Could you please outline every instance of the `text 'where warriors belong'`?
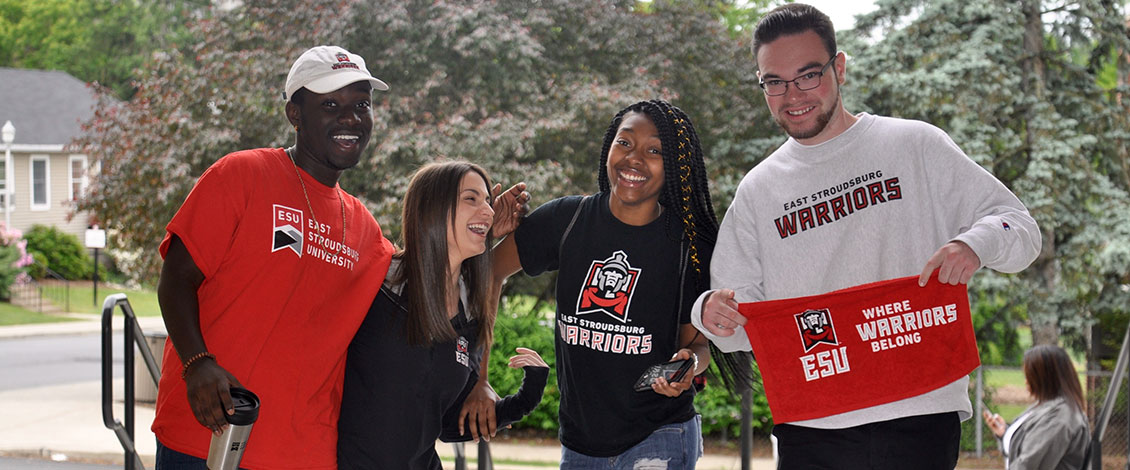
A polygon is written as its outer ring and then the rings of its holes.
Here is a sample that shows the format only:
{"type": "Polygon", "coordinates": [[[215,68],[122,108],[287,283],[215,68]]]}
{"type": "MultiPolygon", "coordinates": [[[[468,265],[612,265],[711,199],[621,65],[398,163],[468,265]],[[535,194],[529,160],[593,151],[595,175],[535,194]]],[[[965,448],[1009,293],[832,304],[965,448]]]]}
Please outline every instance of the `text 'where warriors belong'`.
{"type": "Polygon", "coordinates": [[[869,342],[873,352],[919,343],[922,339],[920,330],[953,323],[957,320],[957,305],[952,303],[942,306],[934,306],[921,309],[912,308],[908,299],[900,301],[862,309],[862,314],[867,321],[854,325],[862,341],[869,342]]]}

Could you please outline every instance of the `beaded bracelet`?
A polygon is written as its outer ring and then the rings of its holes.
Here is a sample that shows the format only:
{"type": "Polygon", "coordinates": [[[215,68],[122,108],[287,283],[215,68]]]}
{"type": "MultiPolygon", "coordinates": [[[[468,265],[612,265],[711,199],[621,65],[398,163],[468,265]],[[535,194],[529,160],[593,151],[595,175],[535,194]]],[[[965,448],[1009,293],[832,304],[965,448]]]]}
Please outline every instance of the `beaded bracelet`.
{"type": "Polygon", "coordinates": [[[216,359],[214,355],[206,351],[197,354],[193,356],[184,362],[182,369],[182,379],[185,379],[187,375],[187,372],[190,366],[200,359],[205,358],[210,358],[214,361],[216,359]]]}

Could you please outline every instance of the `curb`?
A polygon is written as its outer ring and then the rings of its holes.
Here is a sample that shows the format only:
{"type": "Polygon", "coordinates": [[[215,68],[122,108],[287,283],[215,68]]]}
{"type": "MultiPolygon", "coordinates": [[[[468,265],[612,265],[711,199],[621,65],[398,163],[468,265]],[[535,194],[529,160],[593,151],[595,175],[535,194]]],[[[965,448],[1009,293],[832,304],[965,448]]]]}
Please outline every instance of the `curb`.
{"type": "MultiPolygon", "coordinates": [[[[74,335],[100,333],[102,329],[101,319],[100,315],[75,313],[52,315],[62,318],[74,318],[74,321],[67,321],[0,326],[0,339],[25,338],[38,336],[61,335],[74,335]]],[[[161,317],[136,317],[143,332],[156,332],[165,333],[165,326],[161,317]]],[[[114,315],[111,319],[111,331],[122,331],[124,327],[124,315],[114,315]]]]}

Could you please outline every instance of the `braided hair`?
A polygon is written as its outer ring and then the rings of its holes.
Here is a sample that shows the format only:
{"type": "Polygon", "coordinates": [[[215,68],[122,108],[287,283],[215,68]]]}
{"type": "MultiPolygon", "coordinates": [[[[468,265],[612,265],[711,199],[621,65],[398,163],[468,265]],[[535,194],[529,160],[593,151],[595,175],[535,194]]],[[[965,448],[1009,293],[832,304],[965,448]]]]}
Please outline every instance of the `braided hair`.
{"type": "Polygon", "coordinates": [[[699,251],[702,244],[713,248],[718,232],[718,222],[712,205],[704,163],[704,155],[696,132],[689,118],[681,109],[663,100],[655,99],[636,103],[620,111],[613,119],[605,135],[601,151],[598,179],[599,187],[602,192],[610,192],[610,185],[607,164],[609,151],[625,115],[634,112],[646,115],[657,128],[661,143],[664,174],[664,181],[659,198],[659,204],[665,208],[667,232],[677,240],[687,240],[689,245],[688,255],[698,289],[706,289],[709,285],[709,273],[701,259],[699,251]],[[675,220],[679,225],[676,229],[671,227],[675,220]]]}
{"type": "MultiPolygon", "coordinates": [[[[631,112],[645,114],[656,127],[660,139],[664,173],[664,181],[659,197],[659,203],[664,209],[667,232],[674,240],[687,240],[689,265],[698,292],[708,289],[710,284],[709,269],[702,259],[711,256],[711,252],[699,253],[704,250],[712,250],[717,238],[719,225],[711,200],[701,144],[690,118],[679,108],[661,99],[638,102],[625,108],[615,115],[606,132],[601,149],[598,177],[599,191],[609,193],[611,189],[607,167],[608,155],[624,117],[631,112]]],[[[723,353],[710,343],[710,351],[725,386],[733,391],[749,386],[753,383],[752,355],[747,352],[723,353]]]]}

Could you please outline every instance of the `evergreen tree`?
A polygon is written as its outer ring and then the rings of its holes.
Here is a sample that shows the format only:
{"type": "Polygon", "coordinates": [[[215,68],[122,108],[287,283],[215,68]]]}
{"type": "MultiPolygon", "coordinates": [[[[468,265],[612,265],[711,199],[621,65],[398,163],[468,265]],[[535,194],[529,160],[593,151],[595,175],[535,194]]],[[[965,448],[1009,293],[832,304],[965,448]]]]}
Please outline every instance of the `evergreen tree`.
{"type": "Polygon", "coordinates": [[[975,279],[974,298],[997,306],[997,321],[1029,321],[1036,343],[1053,343],[1061,339],[1082,346],[1086,327],[1095,315],[1115,311],[1125,314],[1130,295],[1124,287],[1130,280],[1130,196],[1127,191],[1128,107],[1121,97],[1127,90],[1126,82],[1103,77],[1112,73],[1125,78],[1130,40],[1124,22],[1123,7],[1108,1],[1042,2],[1038,0],[970,2],[951,0],[879,0],[879,10],[857,19],[857,28],[842,35],[850,57],[851,108],[931,122],[948,131],[960,147],[1014,190],[1038,221],[1043,235],[1043,251],[1033,266],[1018,275],[982,274],[975,279]]]}

